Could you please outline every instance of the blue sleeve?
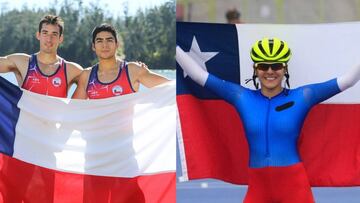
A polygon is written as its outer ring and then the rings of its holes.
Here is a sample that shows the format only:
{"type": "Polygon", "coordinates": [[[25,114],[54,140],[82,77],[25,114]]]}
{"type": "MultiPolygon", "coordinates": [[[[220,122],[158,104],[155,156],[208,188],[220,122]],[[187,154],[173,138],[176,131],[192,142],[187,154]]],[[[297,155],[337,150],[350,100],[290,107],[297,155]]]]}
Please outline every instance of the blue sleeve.
{"type": "Polygon", "coordinates": [[[220,79],[217,77],[211,74],[209,74],[205,84],[205,88],[209,89],[223,99],[232,104],[234,104],[241,94],[244,88],[238,84],[237,84],[220,79]]]}
{"type": "Polygon", "coordinates": [[[341,91],[338,85],[337,80],[335,77],[334,79],[321,83],[313,84],[305,86],[304,87],[304,95],[311,105],[314,105],[322,102],[341,92],[341,91]]]}

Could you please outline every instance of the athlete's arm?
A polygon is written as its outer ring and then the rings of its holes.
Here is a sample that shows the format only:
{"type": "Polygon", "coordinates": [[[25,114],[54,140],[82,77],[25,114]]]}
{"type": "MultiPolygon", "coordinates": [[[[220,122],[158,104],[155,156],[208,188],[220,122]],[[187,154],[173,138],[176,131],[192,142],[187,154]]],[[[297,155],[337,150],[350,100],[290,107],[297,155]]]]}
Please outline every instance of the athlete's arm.
{"type": "Polygon", "coordinates": [[[7,55],[9,56],[0,57],[0,73],[15,72],[22,72],[20,73],[26,72],[28,63],[30,56],[26,54],[18,53],[14,53],[16,54],[7,55]]]}
{"type": "Polygon", "coordinates": [[[326,100],[335,95],[341,92],[337,83],[337,79],[335,78],[321,83],[317,83],[308,85],[302,87],[305,100],[306,101],[307,101],[310,106],[312,106],[326,100]]]}
{"type": "Polygon", "coordinates": [[[314,105],[323,101],[339,93],[356,84],[356,82],[360,80],[360,65],[356,66],[350,70],[345,74],[344,75],[334,79],[320,83],[314,84],[303,86],[305,99],[308,101],[310,105],[314,105]]]}
{"type": "Polygon", "coordinates": [[[201,68],[193,59],[189,56],[178,46],[176,48],[176,60],[179,64],[183,71],[187,73],[190,77],[193,80],[198,84],[204,87],[207,79],[209,75],[209,73],[201,68]]]}
{"type": "Polygon", "coordinates": [[[132,62],[128,64],[128,69],[131,83],[136,92],[138,89],[139,84],[141,84],[145,86],[146,87],[150,88],[164,83],[170,81],[170,80],[161,75],[155,73],[149,70],[147,66],[143,63],[136,63],[132,62]]]}
{"type": "Polygon", "coordinates": [[[351,69],[345,74],[344,75],[337,78],[337,82],[339,87],[341,91],[343,91],[350,87],[351,87],[357,83],[360,79],[360,65],[356,65],[358,66],[355,66],[351,69]]]}
{"type": "Polygon", "coordinates": [[[66,71],[67,77],[68,87],[70,87],[73,83],[77,84],[79,80],[81,74],[83,70],[82,66],[79,65],[79,64],[72,62],[66,62],[67,68],[67,73],[66,71]]]}
{"type": "Polygon", "coordinates": [[[197,83],[205,88],[209,89],[228,102],[233,103],[237,100],[241,93],[243,88],[239,85],[231,82],[220,79],[204,70],[189,56],[177,45],[176,52],[176,59],[179,64],[184,71],[197,83]]]}
{"type": "Polygon", "coordinates": [[[12,72],[17,69],[16,64],[8,58],[10,57],[8,56],[4,56],[6,57],[0,57],[0,73],[3,73],[12,72]]]}
{"type": "Polygon", "coordinates": [[[30,56],[26,54],[20,53],[16,53],[4,57],[0,57],[0,73],[4,73],[13,72],[15,75],[19,86],[21,86],[26,75],[30,56]]]}
{"type": "Polygon", "coordinates": [[[87,85],[89,78],[90,70],[85,69],[80,75],[77,83],[77,87],[73,95],[72,94],[72,99],[88,99],[88,96],[86,91],[87,85]]]}

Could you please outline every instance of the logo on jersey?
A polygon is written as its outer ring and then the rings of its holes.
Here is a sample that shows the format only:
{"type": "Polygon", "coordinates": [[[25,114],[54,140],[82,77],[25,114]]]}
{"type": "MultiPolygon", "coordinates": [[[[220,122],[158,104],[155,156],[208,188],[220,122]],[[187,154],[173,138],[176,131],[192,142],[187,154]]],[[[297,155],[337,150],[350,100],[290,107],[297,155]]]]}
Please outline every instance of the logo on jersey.
{"type": "Polygon", "coordinates": [[[121,86],[117,85],[112,88],[112,93],[117,96],[122,94],[123,90],[123,88],[121,86]]]}
{"type": "Polygon", "coordinates": [[[37,79],[39,78],[29,76],[30,79],[31,77],[32,82],[36,84],[39,84],[40,83],[40,79],[37,79]]]}
{"type": "Polygon", "coordinates": [[[52,81],[53,86],[58,87],[60,86],[62,81],[61,80],[59,77],[55,77],[52,81]]]}

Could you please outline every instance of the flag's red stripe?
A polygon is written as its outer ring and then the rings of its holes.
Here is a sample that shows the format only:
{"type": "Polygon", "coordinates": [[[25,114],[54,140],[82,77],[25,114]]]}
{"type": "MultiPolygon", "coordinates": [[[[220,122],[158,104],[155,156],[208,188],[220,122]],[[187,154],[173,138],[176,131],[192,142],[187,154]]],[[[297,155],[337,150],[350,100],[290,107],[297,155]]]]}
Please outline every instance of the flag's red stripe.
{"type": "Polygon", "coordinates": [[[43,202],[66,203],[93,202],[99,203],[132,202],[136,203],[149,202],[176,202],[176,176],[175,172],[164,173],[153,175],[146,175],[133,178],[121,178],[76,174],[56,171],[32,165],[4,155],[0,155],[0,202],[21,202],[22,199],[24,202],[35,203],[43,202]]]}
{"type": "Polygon", "coordinates": [[[353,186],[360,185],[360,104],[321,104],[314,107],[310,112],[304,124],[302,131],[301,139],[299,139],[299,147],[301,156],[303,160],[312,186],[353,186]]]}
{"type": "Polygon", "coordinates": [[[234,183],[245,183],[247,175],[248,149],[246,140],[243,134],[243,128],[239,117],[233,106],[221,100],[200,100],[190,95],[177,96],[177,101],[185,150],[189,179],[206,178],[215,178],[234,183]]]}
{"type": "MultiPolygon", "coordinates": [[[[247,182],[247,172],[248,150],[240,119],[235,109],[229,104],[221,100],[201,100],[189,95],[179,95],[177,99],[185,150],[188,174],[189,179],[208,178],[215,178],[238,184],[243,184],[247,182]]],[[[313,186],[345,186],[360,185],[360,104],[321,104],[314,107],[310,112],[305,122],[299,144],[300,153],[308,173],[310,181],[313,186]]]]}

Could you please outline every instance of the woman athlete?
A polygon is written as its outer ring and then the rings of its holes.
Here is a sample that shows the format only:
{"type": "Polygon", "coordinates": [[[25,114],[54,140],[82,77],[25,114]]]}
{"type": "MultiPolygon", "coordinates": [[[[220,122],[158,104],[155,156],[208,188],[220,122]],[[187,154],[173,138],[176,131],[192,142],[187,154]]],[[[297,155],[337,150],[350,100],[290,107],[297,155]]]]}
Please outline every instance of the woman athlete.
{"type": "Polygon", "coordinates": [[[360,66],[356,67],[343,76],[321,83],[307,85],[294,89],[284,88],[281,83],[284,79],[289,87],[289,76],[287,64],[291,56],[291,51],[286,42],[276,38],[264,38],[253,45],[251,52],[251,58],[254,63],[253,67],[254,71],[252,79],[257,90],[252,90],[237,84],[222,80],[204,70],[178,46],[176,50],[176,60],[184,71],[198,84],[212,91],[235,107],[242,120],[250,152],[248,188],[244,203],[312,203],[314,200],[306,173],[297,149],[297,141],[306,115],[313,106],[329,98],[354,85],[360,78],[360,66]],[[257,77],[260,82],[260,91],[258,88],[257,77]]]}

